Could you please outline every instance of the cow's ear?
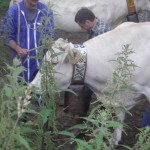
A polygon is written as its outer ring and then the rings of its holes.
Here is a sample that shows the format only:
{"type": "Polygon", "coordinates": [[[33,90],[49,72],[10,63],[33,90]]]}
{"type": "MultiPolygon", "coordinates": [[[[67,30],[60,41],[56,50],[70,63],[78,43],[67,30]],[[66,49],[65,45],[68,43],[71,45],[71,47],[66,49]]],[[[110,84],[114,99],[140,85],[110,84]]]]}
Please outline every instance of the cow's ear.
{"type": "Polygon", "coordinates": [[[65,51],[65,53],[64,53],[62,58],[61,63],[66,62],[68,63],[68,61],[71,62],[72,57],[74,57],[73,47],[74,47],[72,43],[69,43],[64,46],[66,47],[63,47],[65,51]]]}
{"type": "Polygon", "coordinates": [[[57,39],[54,43],[53,46],[53,47],[58,49],[64,51],[67,44],[68,44],[68,40],[66,38],[66,40],[62,38],[57,39]]]}

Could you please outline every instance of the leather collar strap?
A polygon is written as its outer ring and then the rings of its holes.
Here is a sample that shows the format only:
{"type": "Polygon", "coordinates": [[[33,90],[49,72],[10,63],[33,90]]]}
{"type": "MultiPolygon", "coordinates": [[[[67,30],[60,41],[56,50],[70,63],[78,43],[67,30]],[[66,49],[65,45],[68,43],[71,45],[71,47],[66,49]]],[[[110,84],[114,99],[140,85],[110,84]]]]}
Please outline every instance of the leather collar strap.
{"type": "Polygon", "coordinates": [[[71,85],[79,85],[84,84],[84,80],[86,71],[87,63],[87,55],[85,46],[80,44],[74,44],[74,47],[79,50],[80,54],[79,58],[78,56],[78,61],[74,64],[73,65],[73,71],[71,85]]]}

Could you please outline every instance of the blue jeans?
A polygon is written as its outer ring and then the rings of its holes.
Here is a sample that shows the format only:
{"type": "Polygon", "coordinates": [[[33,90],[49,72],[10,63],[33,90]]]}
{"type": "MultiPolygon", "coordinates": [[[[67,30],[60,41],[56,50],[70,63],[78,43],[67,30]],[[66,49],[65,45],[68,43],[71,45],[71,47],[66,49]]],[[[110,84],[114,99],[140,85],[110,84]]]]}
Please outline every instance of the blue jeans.
{"type": "Polygon", "coordinates": [[[145,112],[143,117],[141,121],[141,127],[143,127],[150,126],[150,105],[147,110],[145,112]]]}

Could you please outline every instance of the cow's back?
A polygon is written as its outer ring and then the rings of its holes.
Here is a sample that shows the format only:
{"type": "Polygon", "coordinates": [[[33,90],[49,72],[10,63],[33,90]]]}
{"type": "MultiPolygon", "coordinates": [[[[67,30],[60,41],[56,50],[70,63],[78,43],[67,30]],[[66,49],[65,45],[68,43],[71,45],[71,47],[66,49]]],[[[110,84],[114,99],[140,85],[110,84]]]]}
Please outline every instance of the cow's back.
{"type": "MultiPolygon", "coordinates": [[[[74,19],[77,12],[81,7],[87,7],[92,10],[99,19],[101,19],[107,23],[113,28],[125,21],[126,21],[126,17],[128,13],[127,5],[127,1],[125,0],[80,0],[40,0],[40,2],[42,2],[46,4],[47,6],[49,2],[50,3],[54,12],[55,16],[54,16],[56,28],[66,31],[72,32],[76,32],[81,31],[81,28],[75,23],[74,19]]],[[[134,0],[135,2],[136,11],[143,10],[149,10],[150,6],[150,4],[149,0],[134,0]]],[[[10,6],[11,4],[12,6],[13,1],[16,1],[17,2],[22,0],[11,0],[10,6]]]]}
{"type": "Polygon", "coordinates": [[[136,84],[140,86],[150,86],[150,55],[150,41],[149,43],[150,37],[150,23],[148,22],[146,23],[124,23],[113,30],[92,39],[84,43],[87,49],[87,60],[88,60],[87,64],[88,68],[87,69],[87,73],[91,78],[91,80],[94,79],[93,83],[97,84],[98,81],[102,83],[101,85],[101,89],[99,90],[103,90],[105,84],[110,77],[112,77],[112,73],[116,67],[116,63],[111,62],[110,60],[116,60],[117,56],[116,54],[119,52],[123,51],[122,47],[124,46],[122,45],[130,44],[130,48],[132,48],[135,53],[131,54],[130,57],[138,67],[135,68],[137,69],[133,72],[134,76],[132,82],[134,84],[136,84]]]}

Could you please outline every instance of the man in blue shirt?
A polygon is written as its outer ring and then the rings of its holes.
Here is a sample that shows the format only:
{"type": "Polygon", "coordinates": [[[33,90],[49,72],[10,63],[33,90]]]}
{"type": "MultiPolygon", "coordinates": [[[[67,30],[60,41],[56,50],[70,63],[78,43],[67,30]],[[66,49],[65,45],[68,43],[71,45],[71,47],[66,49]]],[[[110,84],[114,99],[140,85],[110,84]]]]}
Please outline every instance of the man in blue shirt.
{"type": "Polygon", "coordinates": [[[39,0],[24,0],[19,3],[19,5],[15,4],[11,7],[10,7],[5,16],[2,28],[3,35],[6,37],[6,41],[8,44],[13,50],[13,57],[18,57],[18,55],[21,59],[21,62],[25,69],[21,76],[23,76],[26,82],[26,83],[30,83],[34,78],[38,71],[39,66],[41,59],[34,58],[37,56],[38,52],[40,46],[44,44],[41,38],[44,34],[44,37],[55,39],[54,25],[53,18],[53,12],[46,7],[43,3],[39,2],[39,0]],[[45,19],[49,18],[49,20],[48,21],[45,19]],[[31,49],[33,50],[29,52],[28,50],[32,50],[31,49]]]}

